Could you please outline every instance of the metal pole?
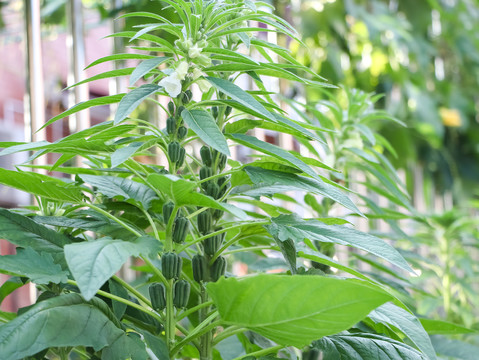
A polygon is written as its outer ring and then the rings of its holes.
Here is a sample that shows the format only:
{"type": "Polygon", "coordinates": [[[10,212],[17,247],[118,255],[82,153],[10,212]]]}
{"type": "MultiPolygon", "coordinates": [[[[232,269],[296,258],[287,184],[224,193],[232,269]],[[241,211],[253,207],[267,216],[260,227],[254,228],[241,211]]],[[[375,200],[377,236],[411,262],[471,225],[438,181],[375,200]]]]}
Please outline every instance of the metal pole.
{"type": "MultiPolygon", "coordinates": [[[[46,140],[46,131],[43,130],[37,133],[36,132],[45,122],[45,109],[44,90],[41,41],[40,0],[24,0],[25,18],[25,31],[26,37],[25,41],[26,49],[26,77],[25,108],[25,137],[27,141],[37,141],[46,140]]],[[[46,161],[45,157],[41,157],[35,162],[46,161]]]]}
{"type": "MultiPolygon", "coordinates": [[[[86,77],[84,70],[86,63],[86,54],[84,34],[83,5],[81,0],[68,0],[67,5],[68,33],[67,40],[67,47],[69,52],[70,68],[68,79],[67,81],[69,86],[85,79],[86,77]]],[[[75,132],[83,130],[90,127],[90,114],[88,109],[75,114],[74,116],[70,116],[70,131],[75,132]]],[[[70,102],[69,107],[81,102],[89,100],[89,83],[74,87],[73,90],[73,96],[70,97],[70,102]]]]}
{"type": "MultiPolygon", "coordinates": [[[[40,0],[24,0],[25,24],[26,84],[24,104],[25,108],[24,114],[25,136],[26,141],[36,142],[46,140],[46,129],[36,132],[45,122],[45,106],[42,58],[41,35],[40,6],[40,0]]],[[[37,295],[35,286],[29,284],[26,288],[28,291],[29,300],[32,305],[35,302],[37,295]]],[[[32,162],[36,165],[47,165],[47,156],[41,156],[32,162]]],[[[46,170],[37,169],[36,171],[42,173],[46,173],[46,170]]],[[[35,202],[32,196],[31,201],[35,202]]]]}

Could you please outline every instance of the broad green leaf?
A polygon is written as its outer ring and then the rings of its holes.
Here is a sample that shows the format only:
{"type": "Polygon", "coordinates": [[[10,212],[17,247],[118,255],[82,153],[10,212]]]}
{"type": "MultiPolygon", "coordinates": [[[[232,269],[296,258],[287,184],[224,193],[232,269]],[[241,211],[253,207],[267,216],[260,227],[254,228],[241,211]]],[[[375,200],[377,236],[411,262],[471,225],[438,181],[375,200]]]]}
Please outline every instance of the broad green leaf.
{"type": "Polygon", "coordinates": [[[118,321],[114,322],[112,317],[105,314],[107,308],[106,304],[97,299],[91,302],[86,302],[79,294],[71,293],[44,300],[38,303],[8,323],[0,325],[0,353],[3,359],[15,360],[24,358],[35,354],[44,349],[51,347],[82,346],[91,346],[97,351],[114,342],[125,333],[118,321]],[[101,309],[96,305],[103,304],[101,309]]]}
{"type": "Polygon", "coordinates": [[[184,180],[178,177],[170,175],[151,174],[147,179],[150,184],[154,186],[162,192],[178,206],[189,205],[207,207],[217,209],[224,210],[241,219],[245,219],[246,215],[244,211],[230,204],[221,203],[208,196],[201,194],[196,191],[196,184],[190,181],[184,180]]]}
{"type": "Polygon", "coordinates": [[[4,272],[15,275],[28,277],[33,282],[37,284],[60,283],[66,283],[68,274],[68,272],[62,270],[61,266],[55,263],[51,254],[47,253],[39,253],[31,248],[22,249],[18,247],[16,255],[6,255],[0,257],[0,272],[4,272]]]}
{"type": "Polygon", "coordinates": [[[114,124],[117,124],[125,119],[132,112],[139,106],[142,101],[159,90],[161,87],[157,85],[153,84],[144,84],[128,93],[122,98],[119,104],[114,120],[114,124]]]}
{"type": "Polygon", "coordinates": [[[58,120],[88,108],[96,106],[107,105],[120,102],[120,101],[126,94],[118,94],[116,95],[99,97],[79,103],[73,106],[69,109],[62,113],[56,116],[51,119],[41,127],[38,131],[58,120]]]}
{"type": "Polygon", "coordinates": [[[307,174],[318,180],[320,179],[318,175],[306,164],[304,162],[297,158],[289,152],[279,147],[269,143],[260,140],[255,137],[247,135],[241,134],[230,134],[229,136],[238,143],[282,160],[287,162],[307,174]]]}
{"type": "Polygon", "coordinates": [[[330,198],[355,213],[361,215],[360,211],[350,199],[338,189],[331,185],[322,181],[321,179],[314,179],[290,173],[264,169],[260,167],[248,166],[243,168],[255,186],[241,190],[241,193],[252,196],[271,195],[280,192],[284,192],[292,190],[307,191],[305,192],[316,194],[330,198]]]}
{"type": "Polygon", "coordinates": [[[140,204],[145,209],[149,209],[152,200],[157,199],[155,191],[148,186],[130,179],[112,176],[79,175],[87,183],[97,188],[97,191],[110,198],[120,198],[125,200],[134,204],[140,204]]]}
{"type": "Polygon", "coordinates": [[[373,334],[361,333],[356,334],[336,335],[325,337],[313,343],[313,347],[321,351],[323,359],[340,360],[424,360],[428,359],[415,349],[405,344],[387,337],[373,334]]]}
{"type": "Polygon", "coordinates": [[[189,111],[185,109],[182,111],[181,115],[186,124],[208,145],[221,152],[226,155],[230,155],[228,145],[224,136],[210,113],[204,110],[193,110],[189,111]]]}
{"type": "Polygon", "coordinates": [[[329,277],[298,275],[289,276],[283,275],[269,275],[263,274],[240,279],[234,278],[222,278],[217,282],[207,284],[207,290],[217,307],[222,320],[227,324],[245,327],[262,335],[282,345],[288,346],[292,345],[300,348],[323,336],[334,334],[347,329],[362,319],[373,309],[391,299],[387,293],[366,286],[360,281],[353,279],[342,279],[329,277]]]}
{"type": "Polygon", "coordinates": [[[463,334],[476,333],[477,331],[449,322],[445,321],[432,319],[420,318],[420,321],[425,331],[429,334],[446,335],[463,334]]]}
{"type": "Polygon", "coordinates": [[[31,248],[40,253],[44,252],[52,254],[56,262],[63,258],[63,246],[71,243],[70,238],[53,230],[39,224],[25,216],[11,212],[5,209],[0,209],[0,238],[6,240],[15,245],[25,248],[31,248]]]}
{"type": "Polygon", "coordinates": [[[49,199],[75,203],[81,202],[83,199],[83,195],[80,189],[72,186],[58,179],[30,172],[21,172],[3,169],[0,168],[0,183],[7,186],[49,199]]]}
{"type": "Polygon", "coordinates": [[[130,242],[105,238],[86,242],[76,243],[65,246],[65,258],[72,274],[75,279],[82,294],[85,299],[90,300],[107,280],[118,271],[130,256],[138,256],[142,254],[146,255],[152,253],[158,252],[160,245],[159,241],[149,236],[144,236],[139,238],[134,242],[130,242]]]}
{"type": "Polygon", "coordinates": [[[130,86],[134,84],[141,78],[162,63],[171,58],[169,57],[155,57],[146,60],[140,63],[134,70],[131,74],[129,82],[130,86]]]}
{"type": "Polygon", "coordinates": [[[477,360],[479,352],[479,347],[463,341],[451,339],[440,335],[431,335],[431,340],[435,350],[437,354],[455,359],[466,360],[477,360]]]}
{"type": "Polygon", "coordinates": [[[428,359],[432,360],[436,359],[435,351],[432,345],[427,332],[425,331],[420,322],[416,317],[407,311],[390,303],[388,303],[381,306],[370,313],[368,317],[376,323],[381,323],[387,326],[391,325],[398,329],[412,341],[417,347],[420,350],[426,355],[428,359]]]}
{"type": "Polygon", "coordinates": [[[393,247],[385,242],[381,239],[367,233],[364,233],[346,226],[327,225],[315,220],[304,220],[292,215],[283,215],[272,219],[272,224],[267,227],[268,231],[274,236],[278,236],[281,240],[291,238],[300,243],[303,239],[316,240],[323,242],[331,242],[342,245],[352,246],[375,255],[408,272],[415,273],[398,251],[393,247]]]}
{"type": "Polygon", "coordinates": [[[121,359],[144,360],[149,360],[150,358],[147,353],[145,344],[139,336],[136,333],[129,332],[125,333],[109,346],[104,348],[102,351],[102,360],[117,360],[121,359]]]}
{"type": "Polygon", "coordinates": [[[215,88],[219,90],[232,99],[247,107],[252,109],[257,112],[261,114],[265,117],[270,119],[273,118],[272,114],[252,96],[238,86],[229,81],[213,77],[205,77],[215,88]]]}

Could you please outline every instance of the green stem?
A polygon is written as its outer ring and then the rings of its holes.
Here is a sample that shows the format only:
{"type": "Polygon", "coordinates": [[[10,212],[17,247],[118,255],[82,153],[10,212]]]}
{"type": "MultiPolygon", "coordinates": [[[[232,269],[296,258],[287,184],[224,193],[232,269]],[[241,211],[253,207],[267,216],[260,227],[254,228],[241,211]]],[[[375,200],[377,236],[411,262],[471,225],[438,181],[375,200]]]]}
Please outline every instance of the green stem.
{"type": "Polygon", "coordinates": [[[151,226],[156,239],[159,241],[160,241],[159,233],[157,228],[152,218],[146,209],[141,209],[144,215],[145,215],[149,222],[150,226],[151,226]]]}
{"type": "Polygon", "coordinates": [[[239,169],[240,168],[236,168],[228,171],[216,174],[201,180],[197,181],[197,184],[200,184],[207,181],[215,179],[220,177],[229,175],[234,173],[238,171],[239,169]]]}
{"type": "Polygon", "coordinates": [[[257,225],[265,225],[270,224],[270,220],[266,220],[262,221],[241,223],[240,224],[225,228],[219,230],[195,239],[194,241],[184,245],[182,247],[178,248],[178,253],[179,253],[195,243],[199,243],[207,238],[223,233],[231,230],[240,228],[246,225],[252,224],[257,225]]]}
{"type": "Polygon", "coordinates": [[[168,281],[164,276],[161,271],[154,266],[149,259],[144,256],[141,256],[142,260],[150,267],[155,275],[157,275],[165,286],[167,288],[170,286],[168,281]]]}
{"type": "Polygon", "coordinates": [[[232,326],[226,329],[214,338],[213,345],[215,345],[222,341],[223,340],[236,334],[241,333],[247,331],[247,329],[242,327],[234,326],[232,326]]]}
{"type": "Polygon", "coordinates": [[[173,302],[173,284],[174,280],[173,279],[168,282],[169,286],[166,289],[166,304],[167,302],[166,311],[166,335],[167,345],[171,355],[175,340],[176,324],[175,318],[175,314],[173,302]]]}
{"type": "Polygon", "coordinates": [[[258,357],[272,353],[277,352],[277,351],[282,349],[284,347],[281,345],[277,345],[272,347],[264,349],[263,349],[235,358],[232,360],[240,360],[247,357],[258,357]]]}
{"type": "Polygon", "coordinates": [[[198,305],[185,311],[178,316],[177,317],[177,321],[179,321],[184,318],[195,312],[204,307],[208,306],[213,305],[213,301],[207,301],[209,302],[201,303],[198,305]]]}
{"type": "Polygon", "coordinates": [[[133,287],[125,281],[117,276],[113,274],[112,279],[117,282],[130,292],[130,293],[134,295],[141,301],[150,307],[151,307],[151,302],[144,296],[133,287]]]}
{"type": "Polygon", "coordinates": [[[84,202],[82,202],[83,205],[92,209],[104,215],[110,219],[116,222],[127,230],[134,234],[136,236],[141,238],[142,234],[124,222],[108,212],[92,204],[84,202]]]}
{"type": "Polygon", "coordinates": [[[249,251],[259,250],[263,250],[272,249],[272,247],[270,246],[255,246],[253,247],[248,247],[237,249],[231,250],[224,253],[225,255],[235,253],[249,251]]]}
{"type": "MultiPolygon", "coordinates": [[[[140,305],[120,297],[109,293],[102,290],[97,290],[97,294],[113,300],[117,301],[134,308],[149,315],[153,317],[157,320],[161,322],[163,322],[163,321],[162,317],[157,314],[157,313],[150,311],[142,306],[140,305]]],[[[77,282],[72,280],[68,280],[67,283],[74,286],[78,287],[78,286],[77,282]]]]}

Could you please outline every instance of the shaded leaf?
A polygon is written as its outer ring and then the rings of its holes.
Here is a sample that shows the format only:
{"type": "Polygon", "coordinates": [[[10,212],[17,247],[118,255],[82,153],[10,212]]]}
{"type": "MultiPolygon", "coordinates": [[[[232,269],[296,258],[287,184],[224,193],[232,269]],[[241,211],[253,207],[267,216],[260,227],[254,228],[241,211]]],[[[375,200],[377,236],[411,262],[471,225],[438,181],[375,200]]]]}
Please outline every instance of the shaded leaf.
{"type": "Polygon", "coordinates": [[[406,335],[428,358],[428,359],[435,360],[436,358],[435,352],[428,335],[417,318],[409,312],[390,303],[383,305],[370,313],[369,318],[375,322],[385,324],[387,327],[389,323],[406,335]]]}
{"type": "Polygon", "coordinates": [[[4,359],[15,360],[36,354],[40,351],[49,347],[82,346],[91,346],[97,351],[108,345],[113,343],[124,334],[120,324],[113,322],[111,317],[104,313],[108,307],[98,299],[92,302],[86,302],[79,294],[72,293],[51,298],[38,303],[25,312],[8,323],[0,325],[0,353],[4,359]],[[101,309],[97,306],[100,302],[105,306],[101,309]]]}
{"type": "Polygon", "coordinates": [[[122,198],[134,204],[140,204],[145,209],[149,209],[152,200],[157,199],[155,191],[148,186],[128,178],[124,178],[112,176],[79,175],[87,183],[97,188],[97,191],[110,198],[122,198]]]}
{"type": "Polygon", "coordinates": [[[45,253],[40,254],[31,248],[22,249],[20,247],[15,255],[6,255],[0,257],[0,272],[4,272],[17,275],[24,276],[30,278],[32,282],[39,284],[58,283],[66,283],[68,274],[68,272],[62,270],[61,266],[55,263],[51,254],[45,253]]]}
{"type": "Polygon", "coordinates": [[[267,227],[268,231],[274,236],[278,236],[281,240],[291,238],[297,241],[303,241],[305,238],[311,240],[317,240],[323,242],[331,242],[342,245],[346,245],[355,247],[373,254],[409,272],[414,272],[405,260],[395,248],[385,242],[381,239],[374,236],[345,226],[327,225],[315,220],[303,220],[293,215],[282,215],[272,219],[272,224],[267,227]]]}
{"type": "Polygon", "coordinates": [[[352,334],[350,335],[340,335],[328,336],[314,343],[313,347],[321,351],[323,359],[348,360],[369,360],[373,359],[382,360],[426,360],[426,358],[417,350],[405,344],[383,336],[371,334],[352,334]]]}
{"type": "Polygon", "coordinates": [[[244,168],[252,182],[257,185],[245,190],[241,191],[242,194],[253,196],[272,194],[294,190],[304,191],[320,195],[325,196],[337,202],[357,214],[362,214],[351,200],[337,188],[319,179],[314,179],[290,173],[265,169],[258,167],[248,166],[244,168]]]}

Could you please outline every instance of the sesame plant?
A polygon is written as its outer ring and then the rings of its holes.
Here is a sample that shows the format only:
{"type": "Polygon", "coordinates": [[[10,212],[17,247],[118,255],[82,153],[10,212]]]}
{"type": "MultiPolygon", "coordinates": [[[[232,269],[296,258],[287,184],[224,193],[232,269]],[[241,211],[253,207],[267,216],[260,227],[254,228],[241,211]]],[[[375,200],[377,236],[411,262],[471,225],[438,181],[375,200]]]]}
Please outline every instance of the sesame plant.
{"type": "MultiPolygon", "coordinates": [[[[316,243],[345,245],[366,252],[389,271],[406,275],[414,271],[395,248],[378,237],[354,229],[345,217],[349,215],[364,216],[349,196],[346,182],[336,181],[339,171],[319,157],[308,157],[255,137],[254,128],[292,135],[302,147],[315,150],[335,131],[312,122],[290,119],[267,80],[277,78],[306,87],[332,86],[293,58],[286,49],[265,40],[265,32],[277,32],[301,43],[291,25],[274,15],[267,3],[248,1],[165,0],[158,3],[157,13],[140,12],[123,15],[146,19],[136,31],[123,31],[112,36],[128,37],[136,53],[115,54],[95,61],[90,66],[109,61],[138,60],[138,66],[102,73],[84,81],[128,75],[130,87],[127,93],[105,96],[80,103],[48,121],[46,125],[92,106],[118,104],[113,119],[53,142],[21,143],[2,143],[2,155],[32,150],[31,160],[49,153],[62,154],[54,164],[34,167],[67,175],[60,178],[33,171],[0,169],[0,183],[30,193],[37,199],[36,205],[21,209],[0,209],[0,236],[17,246],[17,253],[0,257],[0,271],[15,277],[1,289],[4,294],[29,281],[36,285],[39,295],[35,304],[16,313],[0,313],[0,353],[3,359],[164,359],[187,358],[212,359],[268,358],[341,359],[435,359],[435,352],[423,327],[392,286],[324,254],[316,243]],[[345,209],[343,218],[324,213],[308,219],[291,212],[285,204],[301,209],[306,205],[290,196],[296,191],[345,209]],[[282,263],[273,273],[249,267],[247,275],[235,275],[234,264],[246,256],[282,263]],[[130,283],[117,274],[130,258],[138,277],[130,283]],[[156,109],[158,117],[143,117],[137,108],[146,104],[156,109]],[[239,149],[248,150],[252,156],[244,163],[230,155],[239,149]],[[320,270],[311,263],[320,263],[342,272],[320,270]],[[66,166],[71,159],[81,159],[83,167],[66,166]]],[[[381,163],[376,166],[390,174],[393,170],[381,163]]]]}

